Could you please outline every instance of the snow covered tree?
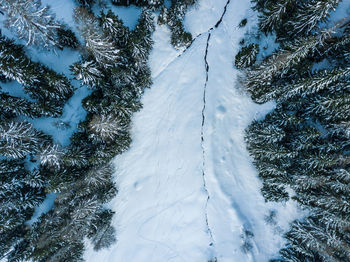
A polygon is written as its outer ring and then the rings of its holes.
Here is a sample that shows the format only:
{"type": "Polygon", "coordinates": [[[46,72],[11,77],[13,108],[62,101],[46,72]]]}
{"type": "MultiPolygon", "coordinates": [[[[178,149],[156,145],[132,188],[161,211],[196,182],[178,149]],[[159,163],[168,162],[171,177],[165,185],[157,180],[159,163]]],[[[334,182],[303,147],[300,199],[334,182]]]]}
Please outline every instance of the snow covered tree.
{"type": "Polygon", "coordinates": [[[261,14],[259,17],[259,26],[262,31],[266,33],[271,32],[275,30],[279,30],[280,26],[283,22],[291,13],[297,4],[297,1],[293,0],[284,0],[280,1],[266,1],[262,3],[264,1],[252,1],[256,2],[256,8],[261,10],[261,14]]]}
{"type": "Polygon", "coordinates": [[[100,212],[92,222],[93,226],[92,228],[91,226],[91,230],[88,235],[88,236],[91,240],[91,241],[94,246],[94,250],[98,251],[99,250],[103,248],[107,248],[108,247],[116,241],[115,234],[115,230],[110,224],[112,219],[113,213],[111,210],[105,210],[101,212],[100,212]]]}
{"type": "Polygon", "coordinates": [[[151,82],[150,72],[147,62],[152,45],[151,35],[154,29],[153,18],[152,14],[146,10],[142,12],[139,22],[134,30],[129,31],[112,12],[102,13],[98,19],[85,9],[77,8],[76,15],[79,29],[82,33],[86,41],[86,47],[83,51],[81,61],[71,65],[71,71],[82,84],[93,88],[92,93],[84,99],[82,103],[88,114],[85,120],[80,123],[78,131],[72,135],[70,146],[63,150],[59,148],[50,142],[46,143],[38,156],[41,163],[41,171],[49,176],[46,191],[58,193],[54,209],[43,215],[33,225],[25,240],[24,251],[20,251],[28,260],[39,261],[81,261],[84,241],[86,237],[90,239],[96,250],[107,247],[116,240],[115,231],[111,225],[112,212],[102,206],[116,196],[117,189],[112,177],[114,170],[111,161],[116,155],[121,153],[129,147],[131,140],[129,132],[130,119],[133,113],[141,107],[140,96],[145,88],[149,86],[151,82]]]}
{"type": "Polygon", "coordinates": [[[111,1],[114,5],[121,6],[127,6],[131,5],[144,6],[154,10],[160,7],[164,4],[164,0],[111,0],[111,1]]]}
{"type": "Polygon", "coordinates": [[[335,26],[330,27],[327,21],[330,11],[335,9],[340,1],[332,0],[320,0],[300,1],[292,5],[283,6],[289,1],[256,0],[256,9],[263,13],[260,23],[261,29],[276,34],[280,45],[279,50],[258,65],[248,69],[246,86],[255,101],[261,103],[274,99],[277,104],[275,110],[267,115],[264,120],[254,121],[247,130],[246,139],[248,147],[263,183],[262,192],[267,201],[287,201],[290,197],[285,189],[294,190],[292,198],[308,211],[308,217],[292,223],[291,230],[286,234],[287,244],[280,252],[281,258],[272,261],[315,261],[319,262],[338,261],[350,261],[349,242],[350,209],[349,166],[350,160],[348,155],[350,131],[349,96],[349,70],[350,62],[346,51],[350,48],[349,23],[346,18],[336,21],[335,26]],[[327,61],[328,65],[325,69],[316,70],[312,67],[322,61],[327,61]],[[296,40],[290,41],[291,36],[299,36],[296,40]]]}
{"type": "Polygon", "coordinates": [[[74,33],[68,28],[66,28],[62,26],[63,27],[58,28],[57,31],[58,42],[60,46],[65,47],[69,47],[73,49],[75,49],[79,46],[79,42],[74,33]]]}
{"type": "Polygon", "coordinates": [[[92,5],[97,1],[95,0],[75,0],[81,5],[86,7],[90,7],[88,8],[92,7],[92,5]]]}
{"type": "Polygon", "coordinates": [[[18,37],[27,41],[27,45],[31,45],[33,44],[49,48],[53,46],[57,46],[60,47],[57,35],[57,30],[62,26],[54,20],[55,19],[48,6],[42,7],[40,0],[0,0],[0,9],[7,14],[6,26],[17,33],[18,37]]]}
{"type": "Polygon", "coordinates": [[[57,145],[55,144],[53,145],[49,145],[44,148],[40,153],[40,164],[49,168],[59,169],[62,168],[63,162],[63,158],[65,153],[66,152],[57,145]]]}
{"type": "Polygon", "coordinates": [[[91,135],[92,138],[96,139],[100,138],[106,141],[116,139],[114,138],[120,134],[125,132],[127,127],[121,120],[116,117],[112,115],[100,115],[102,116],[96,115],[95,114],[89,124],[89,129],[92,134],[91,135]]]}
{"type": "Polygon", "coordinates": [[[27,154],[31,154],[35,155],[39,152],[41,143],[44,141],[44,135],[38,131],[33,128],[32,124],[25,122],[17,122],[12,121],[8,122],[0,122],[0,154],[4,155],[4,156],[16,159],[20,158],[24,158],[27,154]]]}
{"type": "Polygon", "coordinates": [[[127,44],[129,39],[129,35],[130,33],[128,28],[124,25],[122,20],[117,17],[110,9],[106,14],[102,11],[99,18],[99,25],[102,27],[105,34],[110,36],[114,39],[113,40],[117,47],[122,48],[126,47],[127,44]]]}
{"type": "Polygon", "coordinates": [[[2,36],[0,38],[0,72],[9,79],[14,80],[23,85],[25,91],[33,98],[38,100],[37,106],[41,106],[42,110],[48,112],[46,113],[52,116],[57,116],[62,110],[65,103],[73,94],[74,89],[64,75],[59,74],[37,62],[34,62],[27,57],[23,49],[23,46],[18,45],[2,36]]]}
{"type": "Polygon", "coordinates": [[[248,89],[252,94],[252,97],[256,102],[263,103],[271,99],[275,98],[277,92],[283,93],[284,90],[282,90],[274,85],[274,79],[282,78],[291,73],[294,74],[296,70],[304,71],[310,69],[310,64],[306,62],[308,57],[314,54],[325,42],[328,39],[332,36],[332,29],[323,30],[318,36],[303,37],[291,42],[284,43],[284,48],[269,57],[260,64],[252,68],[247,74],[245,84],[248,89]]]}
{"type": "Polygon", "coordinates": [[[90,53],[101,66],[106,68],[115,66],[119,60],[120,56],[119,54],[120,50],[116,46],[111,37],[104,34],[103,29],[99,26],[99,22],[97,18],[91,13],[86,9],[82,7],[77,7],[75,10],[75,19],[78,25],[78,28],[85,40],[85,46],[86,50],[90,53]]]}
{"type": "Polygon", "coordinates": [[[246,68],[251,66],[255,63],[257,56],[259,52],[259,45],[257,44],[249,44],[248,46],[244,46],[236,56],[235,61],[235,66],[240,69],[246,68]]]}
{"type": "MultiPolygon", "coordinates": [[[[301,3],[297,8],[296,12],[296,16],[294,19],[287,22],[287,26],[291,29],[294,35],[298,35],[301,33],[310,34],[317,24],[327,22],[330,12],[335,10],[338,5],[342,0],[313,0],[311,1],[306,1],[301,3]]],[[[289,31],[288,34],[292,34],[289,31]]]]}
{"type": "Polygon", "coordinates": [[[179,1],[172,1],[171,7],[169,9],[163,8],[160,16],[159,23],[165,23],[169,26],[172,33],[171,40],[172,45],[176,48],[180,49],[186,47],[190,45],[192,41],[192,35],[185,31],[182,21],[183,21],[187,9],[197,1],[194,0],[183,0],[179,1]]]}
{"type": "Polygon", "coordinates": [[[0,253],[0,257],[9,257],[14,252],[14,248],[18,245],[25,235],[27,231],[24,225],[25,221],[31,218],[34,211],[34,207],[40,204],[44,200],[43,188],[44,184],[41,176],[37,174],[31,174],[26,171],[24,165],[24,161],[20,160],[0,160],[0,210],[1,214],[0,221],[0,240],[1,238],[0,253]]]}
{"type": "Polygon", "coordinates": [[[95,61],[91,60],[89,61],[85,61],[74,63],[70,68],[75,77],[76,80],[80,80],[82,85],[86,85],[90,87],[91,88],[95,88],[102,85],[104,73],[99,67],[97,63],[95,61]]]}
{"type": "Polygon", "coordinates": [[[35,116],[39,116],[38,112],[36,112],[35,108],[35,103],[30,102],[24,99],[12,96],[6,93],[0,92],[0,111],[2,112],[0,115],[0,119],[4,120],[7,119],[12,119],[13,117],[26,116],[33,118],[35,116]]]}

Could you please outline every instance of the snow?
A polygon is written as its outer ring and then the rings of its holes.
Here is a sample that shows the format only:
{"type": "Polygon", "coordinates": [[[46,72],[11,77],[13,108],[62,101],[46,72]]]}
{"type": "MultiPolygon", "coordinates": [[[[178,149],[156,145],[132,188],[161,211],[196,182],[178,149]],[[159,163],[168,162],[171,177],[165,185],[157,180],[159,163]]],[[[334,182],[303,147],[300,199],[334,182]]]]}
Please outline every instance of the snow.
{"type": "Polygon", "coordinates": [[[62,116],[58,118],[49,117],[45,117],[33,119],[26,119],[32,123],[35,128],[44,132],[52,136],[55,142],[63,146],[66,146],[70,144],[70,137],[77,129],[79,122],[86,118],[86,112],[83,108],[81,104],[82,99],[83,99],[92,92],[85,86],[84,86],[77,89],[73,96],[69,99],[64,107],[62,116]]]}
{"type": "Polygon", "coordinates": [[[323,23],[326,27],[327,28],[331,26],[333,26],[341,20],[345,17],[347,21],[348,20],[350,15],[350,1],[340,1],[336,10],[330,12],[329,23],[323,23]]]}
{"type": "Polygon", "coordinates": [[[25,93],[23,87],[22,89],[22,85],[15,81],[10,81],[6,83],[1,83],[0,90],[3,92],[5,92],[13,96],[26,99],[29,101],[34,101],[29,95],[25,93]]]}
{"type": "Polygon", "coordinates": [[[222,15],[227,0],[200,0],[198,5],[189,11],[185,20],[186,27],[194,36],[198,35],[190,48],[183,53],[174,50],[169,43],[169,30],[158,25],[153,37],[155,44],[150,61],[154,85],[143,94],[143,109],[134,115],[132,133],[133,142],[129,150],[115,159],[116,172],[115,177],[119,190],[117,197],[107,205],[116,212],[112,223],[117,230],[117,243],[108,249],[97,252],[93,251],[91,244],[87,240],[87,248],[84,257],[87,261],[122,262],[126,261],[141,262],[147,261],[158,262],[204,262],[216,257],[219,262],[246,261],[268,261],[285,244],[282,235],[288,228],[288,223],[301,215],[295,202],[290,201],[285,204],[266,203],[260,193],[261,183],[247,151],[244,141],[244,130],[253,119],[262,117],[273,108],[273,104],[258,105],[254,104],[238,83],[239,72],[233,68],[234,55],[239,51],[239,42],[244,35],[246,28],[240,29],[237,26],[242,19],[252,15],[250,8],[250,1],[231,1],[222,22],[217,28],[213,28],[222,15]],[[265,220],[271,211],[276,212],[275,223],[268,224],[265,220]],[[242,248],[245,240],[253,247],[245,253],[242,248]],[[207,49],[208,74],[205,69],[205,55],[207,49]],[[246,230],[252,232],[254,236],[245,235],[246,230]]]}
{"type": "Polygon", "coordinates": [[[36,208],[31,220],[27,221],[26,220],[26,224],[31,225],[40,217],[40,215],[47,212],[54,207],[54,200],[56,199],[57,195],[58,194],[51,193],[49,194],[47,194],[46,199],[41,203],[39,207],[36,208]]]}

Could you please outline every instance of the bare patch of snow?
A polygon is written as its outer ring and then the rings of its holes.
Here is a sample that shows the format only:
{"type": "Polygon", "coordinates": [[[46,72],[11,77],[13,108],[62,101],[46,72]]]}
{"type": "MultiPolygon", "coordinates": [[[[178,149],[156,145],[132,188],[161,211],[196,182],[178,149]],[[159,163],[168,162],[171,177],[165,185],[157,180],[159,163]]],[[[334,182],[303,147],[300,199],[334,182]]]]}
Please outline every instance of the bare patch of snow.
{"type": "Polygon", "coordinates": [[[154,35],[155,45],[150,61],[154,83],[151,89],[146,91],[142,100],[144,109],[134,115],[132,133],[133,141],[130,150],[114,159],[117,170],[115,178],[119,188],[119,194],[108,206],[116,212],[113,223],[117,230],[117,243],[108,249],[97,252],[93,251],[91,244],[87,242],[86,261],[122,262],[126,261],[141,262],[151,261],[156,262],[204,262],[216,257],[219,262],[246,261],[266,261],[281,248],[284,242],[282,235],[288,228],[289,222],[298,216],[298,207],[293,201],[285,204],[266,203],[260,192],[261,183],[244,144],[244,129],[256,118],[261,118],[273,108],[273,103],[262,105],[254,104],[248,96],[239,90],[238,77],[239,72],[233,68],[234,55],[239,51],[239,42],[246,31],[237,27],[242,18],[251,15],[250,1],[202,0],[198,5],[190,10],[186,18],[187,29],[194,35],[198,35],[190,48],[186,49],[181,55],[170,46],[168,29],[159,26],[154,35]],[[223,17],[225,4],[227,7],[226,13],[223,17]],[[222,16],[222,22],[218,23],[222,16]]]}

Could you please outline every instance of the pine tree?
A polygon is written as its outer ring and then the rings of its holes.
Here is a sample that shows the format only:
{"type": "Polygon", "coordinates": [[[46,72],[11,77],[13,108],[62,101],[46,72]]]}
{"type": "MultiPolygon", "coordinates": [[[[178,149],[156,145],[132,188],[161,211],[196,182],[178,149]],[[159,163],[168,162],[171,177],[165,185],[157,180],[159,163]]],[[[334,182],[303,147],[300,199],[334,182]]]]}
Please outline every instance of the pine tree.
{"type": "Polygon", "coordinates": [[[91,133],[91,137],[95,139],[101,138],[102,139],[106,141],[115,139],[115,137],[124,132],[125,132],[127,127],[125,125],[121,120],[116,117],[112,115],[103,115],[101,116],[95,115],[92,119],[89,124],[89,129],[91,133]]]}
{"type": "Polygon", "coordinates": [[[259,26],[262,32],[267,33],[279,30],[280,26],[283,22],[291,13],[297,4],[297,1],[293,0],[284,0],[280,1],[263,1],[252,1],[257,2],[255,8],[260,10],[262,14],[260,15],[259,20],[259,26]]]}
{"type": "Polygon", "coordinates": [[[38,131],[33,128],[32,124],[25,122],[17,122],[12,121],[8,122],[0,122],[0,154],[4,155],[4,156],[16,159],[20,158],[24,158],[27,154],[31,154],[36,155],[40,150],[40,145],[45,141],[45,137],[42,133],[38,131]]]}
{"type": "Polygon", "coordinates": [[[53,145],[49,145],[44,148],[40,153],[40,164],[47,167],[52,169],[53,168],[57,170],[57,169],[61,169],[63,164],[63,158],[65,153],[66,152],[57,145],[55,144],[53,145]]]}
{"type": "Polygon", "coordinates": [[[0,0],[0,9],[7,14],[6,26],[11,29],[12,29],[17,33],[18,37],[27,41],[27,45],[31,45],[33,44],[46,47],[47,48],[54,46],[59,46],[60,48],[56,30],[62,26],[56,22],[53,15],[50,11],[48,6],[42,7],[40,0],[0,0]]]}
{"type": "Polygon", "coordinates": [[[257,102],[262,103],[274,98],[274,93],[282,91],[274,86],[273,85],[274,79],[278,78],[282,78],[291,72],[291,70],[299,70],[303,71],[307,70],[310,65],[308,64],[303,65],[302,61],[306,60],[308,56],[312,55],[317,49],[319,47],[323,45],[325,41],[331,37],[332,28],[319,33],[320,35],[302,38],[300,38],[290,43],[286,43],[283,49],[274,54],[247,73],[245,84],[250,92],[252,93],[252,98],[257,102]]]}
{"type": "Polygon", "coordinates": [[[73,49],[75,49],[79,46],[79,42],[74,33],[68,28],[61,27],[57,29],[57,32],[58,42],[61,47],[69,47],[73,49]]]}
{"type": "Polygon", "coordinates": [[[76,2],[77,2],[81,5],[85,7],[91,8],[92,6],[96,1],[97,0],[76,0],[76,2]]]}
{"type": "Polygon", "coordinates": [[[14,44],[14,42],[5,38],[6,37],[0,36],[0,51],[1,55],[0,60],[0,72],[9,79],[14,80],[23,85],[25,91],[33,98],[38,100],[37,107],[39,106],[43,114],[45,111],[47,115],[56,116],[60,114],[66,101],[72,96],[74,90],[65,76],[57,73],[39,63],[31,61],[25,54],[22,46],[14,44]]]}
{"type": "Polygon", "coordinates": [[[259,45],[255,44],[250,44],[250,45],[242,47],[242,48],[238,54],[236,55],[235,62],[235,66],[240,69],[246,68],[251,66],[255,63],[257,56],[259,52],[259,45]]]}
{"type": "Polygon", "coordinates": [[[71,145],[63,150],[51,142],[46,143],[38,156],[41,163],[41,171],[50,177],[46,187],[46,191],[58,193],[54,209],[41,216],[26,236],[25,242],[19,252],[28,260],[39,261],[81,261],[84,241],[86,237],[90,239],[96,250],[107,247],[116,240],[115,231],[111,225],[112,211],[106,209],[102,206],[116,196],[117,189],[112,177],[114,170],[111,162],[114,157],[127,149],[130,145],[131,140],[129,132],[130,116],[141,107],[140,96],[145,88],[151,83],[150,71],[147,62],[152,45],[151,35],[154,29],[153,18],[152,14],[146,10],[142,12],[139,23],[131,33],[112,12],[102,13],[100,18],[95,17],[85,9],[76,9],[79,27],[87,43],[81,61],[71,66],[71,71],[82,84],[87,85],[93,89],[92,93],[84,99],[82,103],[88,114],[86,119],[79,124],[79,129],[71,138],[71,145]],[[118,50],[118,56],[111,60],[108,52],[118,50]],[[102,45],[98,47],[98,41],[89,44],[90,39],[102,39],[102,45]]]}
{"type": "Polygon", "coordinates": [[[171,38],[171,43],[175,48],[180,49],[188,47],[192,42],[192,35],[185,31],[184,27],[182,22],[185,16],[187,10],[191,5],[195,4],[196,0],[182,0],[178,1],[171,1],[171,8],[162,7],[160,14],[158,18],[158,24],[166,24],[169,26],[172,33],[171,38]]]}
{"type": "Polygon", "coordinates": [[[20,98],[12,96],[6,93],[0,92],[0,111],[2,112],[0,117],[3,118],[2,120],[10,119],[16,117],[23,116],[27,116],[32,118],[40,115],[38,111],[37,113],[35,109],[36,108],[35,103],[27,101],[27,100],[20,98]]]}
{"type": "Polygon", "coordinates": [[[338,5],[342,0],[313,0],[311,1],[306,1],[301,4],[296,12],[296,17],[291,21],[287,22],[288,27],[293,29],[294,36],[301,33],[310,34],[317,24],[327,22],[330,11],[334,11],[338,5]]]}
{"type": "Polygon", "coordinates": [[[88,52],[94,57],[97,63],[102,67],[107,67],[115,66],[119,60],[120,56],[119,54],[120,50],[116,47],[110,36],[106,36],[103,32],[102,28],[99,25],[98,19],[91,13],[86,9],[78,6],[75,10],[75,19],[78,25],[78,28],[85,40],[85,47],[88,52]]]}
{"type": "Polygon", "coordinates": [[[30,218],[34,211],[34,207],[40,204],[44,198],[43,190],[44,186],[42,177],[36,173],[31,174],[26,171],[22,160],[0,160],[0,203],[1,208],[0,229],[0,240],[1,238],[0,253],[0,257],[7,257],[12,253],[14,248],[20,243],[27,231],[23,223],[30,218]]]}
{"type": "Polygon", "coordinates": [[[101,12],[99,19],[99,25],[102,27],[105,34],[111,36],[113,39],[113,41],[118,48],[125,48],[128,43],[130,33],[128,27],[124,26],[123,21],[116,16],[111,10],[107,10],[109,11],[107,13],[101,12]]]}
{"type": "Polygon", "coordinates": [[[112,227],[110,225],[113,214],[114,213],[109,210],[105,210],[101,212],[100,212],[92,222],[93,226],[90,231],[88,235],[89,239],[90,238],[95,250],[97,251],[103,248],[106,248],[116,241],[115,234],[115,229],[112,227]]]}
{"type": "Polygon", "coordinates": [[[262,12],[261,29],[277,34],[277,39],[280,43],[279,51],[267,58],[259,65],[248,69],[246,85],[254,100],[261,103],[274,99],[277,104],[275,110],[267,115],[265,119],[253,122],[247,130],[246,139],[248,147],[263,183],[262,193],[267,201],[287,201],[290,197],[285,189],[294,190],[292,198],[309,212],[306,218],[293,222],[290,231],[286,233],[287,244],[280,252],[281,258],[272,261],[313,261],[321,262],[350,260],[349,243],[350,207],[349,166],[350,160],[348,155],[350,131],[349,125],[348,100],[349,61],[346,56],[349,45],[349,23],[341,19],[336,25],[325,30],[329,13],[338,5],[339,1],[312,0],[300,2],[293,6],[282,7],[287,1],[278,2],[267,0],[256,0],[256,9],[262,12]],[[316,71],[312,69],[313,64],[321,61],[326,58],[329,62],[328,69],[316,71]],[[276,17],[270,17],[272,23],[268,23],[267,10],[276,12],[276,17]],[[291,36],[299,36],[296,40],[290,41],[291,36]],[[326,24],[320,27],[320,21],[326,24]]]}
{"type": "Polygon", "coordinates": [[[102,85],[104,72],[101,70],[96,62],[92,60],[88,61],[84,61],[75,63],[70,68],[75,77],[76,80],[80,80],[82,85],[86,85],[92,88],[95,88],[102,85]]]}
{"type": "Polygon", "coordinates": [[[160,7],[164,4],[164,0],[111,0],[114,5],[121,6],[127,6],[131,5],[144,6],[154,10],[159,8],[160,7]]]}

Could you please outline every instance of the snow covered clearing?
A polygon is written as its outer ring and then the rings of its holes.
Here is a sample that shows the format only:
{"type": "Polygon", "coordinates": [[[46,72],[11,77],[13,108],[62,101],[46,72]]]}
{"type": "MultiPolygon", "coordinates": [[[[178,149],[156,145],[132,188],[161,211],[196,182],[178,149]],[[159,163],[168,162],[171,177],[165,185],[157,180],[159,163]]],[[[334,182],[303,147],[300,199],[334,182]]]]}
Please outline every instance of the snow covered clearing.
{"type": "Polygon", "coordinates": [[[146,91],[142,101],[144,106],[142,110],[134,116],[132,134],[133,142],[129,151],[115,159],[117,171],[115,176],[119,189],[119,194],[109,205],[116,213],[113,223],[117,230],[117,243],[107,250],[94,252],[89,244],[85,256],[87,261],[174,262],[204,262],[216,257],[219,262],[232,261],[266,261],[279,250],[283,243],[281,235],[287,228],[290,221],[297,217],[298,210],[295,203],[289,202],[285,205],[266,203],[260,193],[260,183],[253,165],[244,144],[244,130],[254,118],[260,118],[273,108],[272,104],[259,106],[251,102],[250,98],[240,90],[237,80],[238,72],[233,67],[233,59],[239,48],[239,43],[246,29],[239,29],[237,25],[246,16],[254,22],[256,18],[250,9],[250,1],[203,0],[187,14],[186,21],[187,28],[194,36],[198,35],[190,47],[182,53],[175,51],[170,45],[169,40],[170,34],[165,27],[158,27],[154,35],[155,45],[150,60],[154,81],[152,88],[146,91]],[[268,225],[265,220],[271,210],[277,215],[268,225]]]}

